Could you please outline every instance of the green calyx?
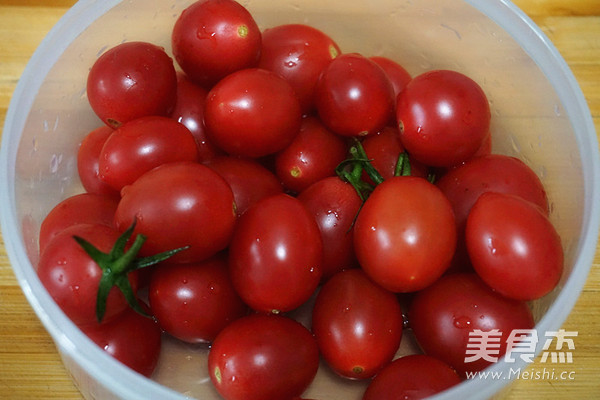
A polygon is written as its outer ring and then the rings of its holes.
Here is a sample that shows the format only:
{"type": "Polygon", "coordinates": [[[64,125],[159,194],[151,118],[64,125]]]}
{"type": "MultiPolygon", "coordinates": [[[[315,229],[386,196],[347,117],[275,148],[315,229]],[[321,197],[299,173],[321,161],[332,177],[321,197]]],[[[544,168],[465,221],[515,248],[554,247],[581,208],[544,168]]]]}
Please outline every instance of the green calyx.
{"type": "Polygon", "coordinates": [[[113,287],[117,286],[124,296],[129,305],[137,312],[145,316],[149,316],[139,303],[128,278],[130,272],[156,264],[169,258],[179,252],[188,248],[188,246],[145,257],[137,257],[140,250],[146,239],[145,235],[137,234],[130,248],[126,250],[127,243],[131,240],[136,224],[135,218],[132,225],[120,235],[109,253],[105,253],[96,248],[93,244],[78,236],[74,236],[75,240],[103,271],[98,288],[96,306],[96,315],[98,322],[102,322],[105,313],[108,294],[113,287]]]}

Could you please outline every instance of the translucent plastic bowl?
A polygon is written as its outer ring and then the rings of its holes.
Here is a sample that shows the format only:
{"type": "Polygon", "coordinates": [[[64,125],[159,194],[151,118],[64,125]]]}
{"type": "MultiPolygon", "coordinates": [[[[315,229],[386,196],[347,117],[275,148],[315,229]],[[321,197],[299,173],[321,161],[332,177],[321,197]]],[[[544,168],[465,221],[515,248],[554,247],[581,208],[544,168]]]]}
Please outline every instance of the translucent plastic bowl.
{"type": "MultiPolygon", "coordinates": [[[[587,277],[595,250],[600,212],[600,182],[598,146],[588,107],[569,68],[546,37],[522,12],[506,0],[382,0],[360,1],[334,0],[249,0],[244,2],[262,28],[294,22],[311,24],[332,36],[345,52],[358,52],[368,55],[384,55],[401,62],[413,75],[435,68],[457,69],[481,83],[492,105],[493,152],[518,156],[536,170],[547,189],[551,204],[551,217],[564,241],[567,267],[558,289],[534,306],[538,331],[558,330],[573,306],[587,277]]],[[[83,135],[99,124],[86,102],[85,81],[89,67],[102,51],[123,41],[145,40],[170,48],[170,31],[177,16],[192,0],[102,0],[81,0],[61,19],[34,54],[17,87],[8,112],[3,133],[0,163],[0,206],[3,236],[16,276],[29,302],[55,341],[66,366],[84,396],[89,399],[181,399],[188,396],[206,399],[218,398],[208,379],[205,349],[169,341],[154,380],[145,379],[117,363],[85,337],[55,305],[36,276],[37,236],[42,218],[59,200],[82,190],[76,174],[76,148],[83,135]]],[[[362,383],[342,381],[322,371],[305,396],[323,399],[360,400],[362,383]]],[[[499,392],[509,381],[479,379],[465,382],[440,395],[439,399],[485,398],[499,392]]],[[[498,363],[490,367],[497,371],[523,367],[522,360],[512,364],[498,363]]]]}

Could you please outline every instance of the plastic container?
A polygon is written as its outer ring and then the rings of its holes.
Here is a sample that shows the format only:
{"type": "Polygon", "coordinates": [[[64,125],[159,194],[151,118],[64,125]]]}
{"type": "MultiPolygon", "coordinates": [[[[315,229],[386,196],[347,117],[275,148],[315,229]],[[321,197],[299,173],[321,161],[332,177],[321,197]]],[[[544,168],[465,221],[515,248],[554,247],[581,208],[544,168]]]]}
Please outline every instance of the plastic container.
{"type": "MultiPolygon", "coordinates": [[[[558,289],[534,305],[538,332],[558,329],[574,305],[587,276],[595,251],[600,214],[600,171],[597,140],[588,107],[569,68],[543,33],[508,0],[395,0],[351,1],[343,0],[297,1],[248,0],[242,2],[254,15],[261,28],[292,22],[311,24],[332,36],[344,51],[387,56],[401,62],[413,75],[435,68],[457,69],[480,83],[492,103],[493,152],[519,156],[537,172],[548,190],[552,218],[564,242],[566,269],[558,289]]],[[[83,135],[100,124],[86,102],[85,81],[90,65],[104,50],[124,41],[145,40],[170,48],[170,31],[176,18],[192,0],[103,0],[81,0],[59,21],[34,54],[17,87],[5,120],[0,157],[0,206],[3,236],[16,276],[29,302],[54,340],[67,368],[86,399],[181,399],[187,396],[205,399],[218,398],[207,377],[206,349],[168,341],[154,381],[145,379],[116,362],[85,337],[55,305],[36,276],[37,236],[42,218],[59,200],[82,190],[76,174],[76,148],[83,135]]],[[[323,399],[360,399],[363,383],[342,381],[322,371],[305,396],[323,399]]],[[[500,391],[509,381],[478,379],[467,381],[435,398],[444,399],[486,398],[500,391]]],[[[521,360],[509,365],[501,361],[490,368],[500,371],[524,366],[521,360]]]]}

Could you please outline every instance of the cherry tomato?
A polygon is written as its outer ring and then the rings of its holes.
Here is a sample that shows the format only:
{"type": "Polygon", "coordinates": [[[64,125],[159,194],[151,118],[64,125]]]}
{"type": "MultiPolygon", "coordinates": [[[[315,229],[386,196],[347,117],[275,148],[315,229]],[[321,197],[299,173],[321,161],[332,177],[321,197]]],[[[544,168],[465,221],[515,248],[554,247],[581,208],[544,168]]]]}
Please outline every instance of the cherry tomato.
{"type": "Polygon", "coordinates": [[[166,116],[172,109],[176,100],[176,74],[172,59],[167,55],[164,49],[153,44],[144,42],[126,42],[111,48],[99,57],[92,67],[88,75],[87,86],[87,94],[90,105],[103,122],[116,129],[125,122],[144,116],[155,115],[161,115],[166,116]]]}
{"type": "Polygon", "coordinates": [[[230,324],[218,335],[211,348],[208,361],[210,377],[217,390],[225,400],[247,400],[290,399],[302,394],[314,379],[319,366],[319,354],[316,342],[311,333],[297,321],[281,316],[256,314],[239,319],[230,324]]]}
{"type": "Polygon", "coordinates": [[[132,309],[129,309],[107,323],[86,325],[81,327],[82,331],[94,342],[106,352],[119,361],[135,371],[149,378],[157,366],[160,354],[162,330],[153,318],[143,316],[132,309]]]}
{"type": "Polygon", "coordinates": [[[203,118],[204,114],[204,107],[208,91],[192,82],[183,72],[177,72],[177,98],[175,106],[170,115],[171,118],[186,126],[194,137],[198,146],[198,153],[200,162],[206,162],[218,156],[223,155],[224,152],[211,143],[207,136],[203,118]]]}
{"type": "MultiPolygon", "coordinates": [[[[97,224],[76,224],[65,229],[48,242],[40,256],[37,272],[38,276],[50,295],[68,317],[76,324],[81,325],[97,323],[96,310],[97,293],[102,272],[101,268],[90,257],[76,241],[73,236],[81,237],[91,243],[102,252],[109,252],[120,235],[118,231],[105,225],[97,224]]],[[[116,286],[109,291],[103,323],[108,321],[121,313],[129,307],[123,294],[116,286]]],[[[137,273],[133,272],[128,275],[134,294],[137,289],[137,273]]]]}
{"type": "Polygon", "coordinates": [[[210,168],[201,164],[188,162],[180,162],[161,165],[143,175],[131,185],[125,187],[115,215],[115,224],[120,231],[127,229],[133,219],[138,218],[134,234],[141,233],[148,236],[140,255],[155,254],[166,251],[189,246],[186,250],[179,252],[169,260],[180,263],[203,261],[227,247],[237,219],[233,194],[227,182],[210,168]]]}
{"type": "Polygon", "coordinates": [[[531,311],[525,302],[506,298],[490,288],[474,273],[457,273],[444,276],[427,288],[415,294],[408,312],[409,323],[419,344],[426,354],[437,358],[449,364],[464,378],[466,371],[480,371],[493,362],[481,357],[466,361],[466,357],[474,356],[466,351],[470,335],[476,334],[475,330],[486,332],[497,330],[498,337],[489,341],[495,354],[489,354],[488,357],[501,357],[506,351],[508,337],[516,329],[533,329],[534,323],[531,311]]]}
{"type": "Polygon", "coordinates": [[[449,167],[463,162],[472,157],[481,146],[489,131],[491,115],[487,97],[479,85],[468,77],[458,72],[447,70],[434,70],[419,75],[411,80],[397,98],[396,116],[399,125],[402,144],[413,157],[426,165],[442,167],[449,167]]]}
{"type": "Polygon", "coordinates": [[[259,157],[275,153],[290,144],[299,131],[301,120],[300,106],[293,89],[285,79],[272,72],[262,69],[245,69],[229,75],[222,80],[209,92],[205,108],[205,122],[209,138],[218,146],[230,154],[251,157],[259,157]]]}
{"type": "Polygon", "coordinates": [[[336,274],[327,281],[319,292],[313,309],[312,320],[312,329],[323,357],[329,366],[339,375],[353,379],[365,379],[374,376],[381,368],[392,360],[400,344],[403,324],[402,311],[395,294],[389,292],[371,281],[361,269],[351,269],[336,274]]]}
{"type": "Polygon", "coordinates": [[[274,174],[258,162],[252,159],[248,159],[226,156],[215,158],[206,164],[224,178],[232,189],[236,205],[236,212],[239,217],[250,207],[263,198],[279,193],[283,193],[283,186],[274,174]]]}
{"type": "Polygon", "coordinates": [[[414,354],[401,357],[384,367],[371,382],[363,396],[362,400],[394,400],[398,399],[415,400],[427,398],[445,390],[461,382],[460,376],[447,364],[433,357],[421,354],[414,354]]]}
{"type": "Polygon", "coordinates": [[[275,158],[275,172],[288,190],[295,192],[300,192],[320,179],[335,175],[335,170],[339,163],[346,159],[347,151],[347,146],[343,138],[327,130],[316,117],[305,117],[302,122],[299,132],[290,145],[278,153],[275,158]]]}
{"type": "Polygon", "coordinates": [[[118,198],[119,192],[100,179],[99,172],[99,159],[102,148],[107,139],[114,132],[111,127],[104,125],[89,132],[82,141],[78,150],[77,159],[78,176],[85,190],[90,193],[112,196],[118,198]]]}
{"type": "Polygon", "coordinates": [[[242,299],[256,311],[271,313],[285,312],[295,309],[308,300],[317,287],[322,275],[322,242],[318,226],[313,217],[299,200],[286,194],[278,194],[262,199],[241,216],[235,230],[229,249],[229,263],[231,276],[234,286],[242,299]]]}
{"type": "Polygon", "coordinates": [[[374,133],[382,129],[391,119],[393,115],[394,97],[393,87],[388,77],[382,68],[374,62],[361,55],[352,53],[340,55],[329,63],[327,67],[323,70],[316,87],[315,96],[315,102],[318,113],[324,124],[336,133],[346,136],[363,136],[374,133]]]}
{"type": "Polygon", "coordinates": [[[532,300],[542,297],[556,287],[562,274],[564,258],[561,240],[552,223],[540,208],[518,196],[499,193],[489,192],[481,195],[472,208],[466,223],[466,243],[469,256],[478,275],[492,288],[505,296],[520,300],[532,300]]]}
{"type": "Polygon", "coordinates": [[[329,177],[316,182],[300,193],[297,197],[314,217],[320,229],[323,246],[323,254],[322,267],[323,273],[322,280],[326,280],[341,270],[356,267],[357,263],[353,245],[353,222],[361,206],[362,202],[354,188],[349,184],[336,177],[329,177]]]}
{"type": "Polygon", "coordinates": [[[106,141],[102,149],[99,160],[100,178],[115,189],[120,191],[123,187],[132,183],[146,172],[160,165],[172,162],[183,161],[198,161],[197,147],[193,137],[188,129],[183,125],[169,118],[160,116],[148,116],[129,121],[113,132],[106,141]]]}
{"type": "Polygon", "coordinates": [[[409,72],[401,65],[395,61],[389,58],[381,56],[374,56],[369,58],[376,63],[385,71],[391,82],[394,90],[395,98],[405,88],[408,83],[412,78],[409,72]]]}
{"type": "Polygon", "coordinates": [[[257,64],[260,56],[261,40],[261,33],[252,16],[244,7],[234,0],[206,0],[194,2],[181,13],[174,26],[172,33],[172,45],[174,57],[179,65],[190,78],[202,86],[208,88],[227,75],[241,69],[253,67],[257,64]]]}
{"type": "Polygon", "coordinates": [[[67,198],[58,203],[46,216],[40,225],[39,242],[40,254],[48,243],[58,234],[67,228],[74,225],[86,223],[101,224],[109,227],[113,227],[114,216],[117,208],[118,202],[114,197],[88,193],[81,193],[67,198]]]}
{"type": "Polygon", "coordinates": [[[354,228],[354,246],[359,263],[370,278],[388,290],[396,292],[413,292],[427,287],[440,277],[450,264],[456,245],[456,230],[454,217],[450,203],[439,189],[424,179],[416,177],[393,177],[378,185],[365,202],[357,218],[354,228]]]}
{"type": "Polygon", "coordinates": [[[188,264],[179,264],[164,263],[158,266],[152,273],[148,295],[151,308],[161,327],[172,336],[189,343],[211,342],[223,328],[236,319],[246,315],[247,307],[235,292],[228,273],[226,259],[220,255],[200,263],[188,264]]]}
{"type": "Polygon", "coordinates": [[[262,43],[261,56],[258,66],[276,73],[285,78],[294,89],[299,99],[303,112],[309,112],[314,106],[314,92],[319,77],[322,71],[332,59],[336,58],[341,52],[339,46],[325,33],[313,27],[302,24],[285,24],[266,29],[262,34],[262,43]]]}

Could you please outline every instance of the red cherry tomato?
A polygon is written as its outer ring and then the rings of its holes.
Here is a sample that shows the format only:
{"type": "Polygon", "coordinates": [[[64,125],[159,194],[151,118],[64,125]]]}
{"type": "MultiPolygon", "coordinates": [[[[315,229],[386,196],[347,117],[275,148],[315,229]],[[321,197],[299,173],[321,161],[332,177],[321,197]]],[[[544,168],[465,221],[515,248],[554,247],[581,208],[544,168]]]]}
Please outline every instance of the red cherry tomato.
{"type": "Polygon", "coordinates": [[[450,264],[456,245],[456,230],[454,217],[450,203],[439,189],[424,179],[416,177],[393,177],[378,185],[364,204],[357,218],[354,228],[354,241],[356,253],[359,263],[370,278],[390,291],[399,292],[410,292],[420,290],[428,286],[440,277],[450,264]]]}
{"type": "Polygon", "coordinates": [[[311,26],[300,24],[286,24],[266,29],[262,34],[262,46],[259,67],[275,72],[285,78],[294,89],[299,99],[303,112],[309,112],[314,106],[314,93],[317,81],[322,71],[332,59],[336,58],[341,52],[339,46],[325,33],[311,26]]]}
{"type": "Polygon", "coordinates": [[[99,172],[99,159],[102,148],[107,139],[113,132],[112,128],[106,125],[95,129],[88,133],[82,141],[79,148],[77,156],[77,161],[78,175],[85,190],[90,193],[112,196],[118,198],[119,192],[100,179],[99,172]]]}
{"type": "Polygon", "coordinates": [[[209,92],[204,115],[208,136],[215,144],[230,154],[251,157],[260,157],[274,153],[288,146],[300,130],[301,118],[300,106],[293,89],[285,79],[272,72],[261,69],[245,69],[229,75],[222,80],[209,92]]]}
{"type": "Polygon", "coordinates": [[[229,262],[231,277],[235,287],[241,298],[256,311],[274,313],[290,311],[298,307],[308,300],[317,287],[322,275],[322,244],[319,229],[313,217],[299,200],[286,194],[278,194],[263,199],[250,208],[240,218],[235,230],[229,249],[229,262]]]}
{"type": "Polygon", "coordinates": [[[335,175],[335,170],[339,163],[346,159],[347,149],[345,141],[340,136],[328,131],[316,117],[305,117],[302,122],[299,132],[290,145],[275,155],[275,172],[288,190],[295,192],[300,192],[319,180],[331,176],[335,175]]]}
{"type": "Polygon", "coordinates": [[[230,400],[290,399],[302,394],[315,377],[319,364],[319,354],[316,342],[311,333],[299,323],[286,317],[272,315],[268,316],[257,314],[238,319],[224,329],[213,343],[208,360],[210,378],[223,399],[230,400]]]}
{"type": "Polygon", "coordinates": [[[115,189],[120,191],[123,187],[132,183],[146,172],[160,165],[173,162],[184,161],[196,162],[198,158],[198,153],[195,141],[189,130],[183,125],[169,118],[160,116],[148,116],[129,121],[114,131],[106,141],[102,149],[99,160],[100,178],[115,189]]]}
{"type": "Polygon", "coordinates": [[[48,243],[58,234],[67,228],[74,225],[86,223],[89,224],[101,224],[109,227],[113,227],[114,216],[117,208],[118,202],[114,197],[88,193],[82,193],[67,198],[59,203],[49,212],[41,223],[39,237],[40,254],[48,243]]]}
{"type": "Polygon", "coordinates": [[[394,89],[395,98],[405,87],[412,78],[409,72],[401,65],[395,61],[389,58],[380,56],[374,56],[369,58],[379,65],[385,71],[389,78],[391,82],[394,89]]]}
{"type": "Polygon", "coordinates": [[[562,274],[564,258],[561,240],[552,223],[540,208],[518,196],[489,192],[481,195],[472,208],[467,220],[465,236],[469,256],[477,273],[490,287],[507,297],[520,300],[532,300],[542,297],[556,287],[562,274]]]}
{"type": "Polygon", "coordinates": [[[201,263],[187,264],[179,264],[164,263],[158,266],[152,273],[148,295],[151,308],[161,327],[172,336],[189,343],[211,342],[223,328],[236,319],[246,315],[247,307],[236,293],[229,277],[225,258],[217,256],[201,263]]]}
{"type": "Polygon", "coordinates": [[[473,356],[467,352],[469,336],[475,334],[475,330],[487,332],[497,330],[498,335],[495,339],[490,339],[490,344],[495,346],[495,354],[488,354],[489,357],[500,357],[506,352],[507,340],[514,329],[532,329],[534,325],[533,317],[528,305],[524,302],[507,298],[492,290],[475,273],[466,274],[458,273],[444,276],[427,288],[415,294],[410,306],[408,315],[409,323],[419,344],[426,354],[437,358],[449,364],[464,378],[466,371],[480,371],[493,362],[481,357],[469,358],[467,363],[466,358],[473,356]]]}
{"type": "Polygon", "coordinates": [[[165,53],[164,49],[153,44],[144,42],[126,42],[110,49],[102,55],[98,59],[93,65],[88,75],[87,86],[87,94],[90,105],[103,122],[112,127],[117,128],[124,123],[137,118],[152,115],[161,115],[166,116],[172,109],[176,100],[176,74],[172,59],[165,53]]]}
{"type": "Polygon", "coordinates": [[[187,246],[191,246],[173,256],[169,261],[181,263],[201,261],[210,257],[228,246],[236,221],[235,206],[232,190],[224,179],[208,167],[198,163],[182,162],[161,165],[143,175],[131,185],[125,187],[115,215],[115,224],[120,231],[127,229],[134,218],[138,218],[134,234],[140,233],[146,235],[147,239],[140,253],[142,255],[154,254],[187,246]]]}
{"type": "Polygon", "coordinates": [[[150,377],[157,366],[160,354],[162,331],[154,319],[149,317],[143,316],[132,309],[128,309],[108,323],[86,325],[81,327],[82,331],[101,348],[113,357],[130,368],[146,377],[150,377]]]}
{"type": "Polygon", "coordinates": [[[344,54],[331,61],[323,71],[316,86],[315,102],[318,113],[324,124],[336,133],[346,136],[363,136],[374,133],[382,129],[391,119],[393,115],[394,95],[392,84],[383,69],[374,62],[359,54],[344,54]]]}
{"type": "Polygon", "coordinates": [[[481,146],[489,131],[491,115],[487,97],[478,84],[468,77],[458,72],[447,70],[436,70],[423,73],[413,78],[399,95],[397,99],[396,117],[399,124],[402,144],[413,157],[426,165],[442,167],[449,167],[463,162],[472,157],[481,146]]]}
{"type": "Polygon", "coordinates": [[[207,136],[203,118],[204,114],[204,107],[208,91],[200,86],[194,84],[183,72],[177,72],[177,98],[175,106],[170,115],[171,118],[186,126],[195,138],[198,147],[199,161],[206,162],[218,156],[223,155],[223,151],[210,142],[207,136]]]}
{"type": "Polygon", "coordinates": [[[365,379],[374,376],[381,368],[392,360],[400,344],[403,324],[402,311],[396,296],[374,283],[359,269],[352,269],[335,274],[324,285],[318,295],[313,309],[312,320],[312,329],[323,357],[331,368],[341,376],[353,379],[365,379]]]}
{"type": "Polygon", "coordinates": [[[460,376],[447,364],[433,357],[421,354],[402,356],[384,367],[371,382],[363,396],[362,400],[393,400],[400,399],[415,400],[427,398],[462,382],[460,376]]]}
{"type": "Polygon", "coordinates": [[[191,79],[204,87],[208,88],[227,75],[241,69],[253,67],[257,64],[260,56],[261,33],[252,16],[244,7],[234,0],[205,0],[194,2],[181,13],[174,26],[172,33],[172,45],[174,57],[179,65],[191,79]]]}
{"type": "Polygon", "coordinates": [[[224,178],[230,186],[233,192],[236,205],[237,216],[241,216],[250,207],[263,198],[279,193],[283,193],[283,187],[275,175],[261,164],[254,160],[227,156],[223,156],[215,159],[206,164],[224,178]]]}
{"type": "MultiPolygon", "coordinates": [[[[50,295],[68,317],[76,324],[81,325],[97,323],[96,310],[97,293],[102,273],[101,269],[75,240],[73,236],[81,237],[94,245],[100,251],[108,253],[121,234],[118,231],[105,225],[97,224],[76,224],[65,229],[48,242],[40,256],[37,272],[38,276],[50,295]]],[[[108,321],[121,313],[129,307],[123,294],[117,287],[113,287],[108,295],[103,323],[108,321]]],[[[137,273],[133,272],[128,275],[134,294],[137,289],[137,273]]]]}
{"type": "Polygon", "coordinates": [[[322,280],[326,280],[341,270],[356,267],[357,263],[353,245],[353,222],[361,206],[362,202],[354,188],[349,184],[336,177],[327,177],[310,186],[298,195],[299,199],[314,217],[319,227],[323,244],[323,254],[322,267],[323,273],[322,280]]]}

